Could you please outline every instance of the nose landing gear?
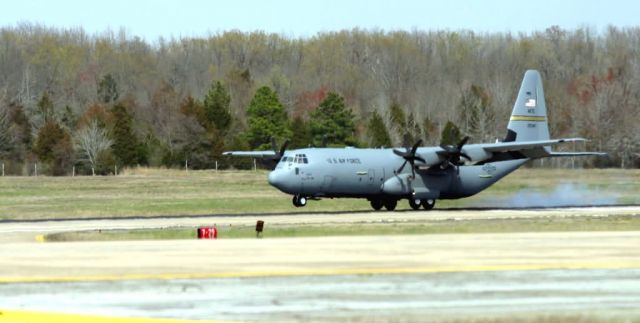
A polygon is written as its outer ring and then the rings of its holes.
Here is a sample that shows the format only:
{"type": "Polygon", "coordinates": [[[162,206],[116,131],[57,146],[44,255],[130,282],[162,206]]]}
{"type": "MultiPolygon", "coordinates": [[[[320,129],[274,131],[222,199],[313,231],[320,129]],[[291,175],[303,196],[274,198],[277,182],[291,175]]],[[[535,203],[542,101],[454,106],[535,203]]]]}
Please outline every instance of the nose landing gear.
{"type": "Polygon", "coordinates": [[[303,196],[297,195],[295,195],[292,200],[294,206],[299,207],[303,207],[305,206],[307,202],[307,198],[303,196]]]}

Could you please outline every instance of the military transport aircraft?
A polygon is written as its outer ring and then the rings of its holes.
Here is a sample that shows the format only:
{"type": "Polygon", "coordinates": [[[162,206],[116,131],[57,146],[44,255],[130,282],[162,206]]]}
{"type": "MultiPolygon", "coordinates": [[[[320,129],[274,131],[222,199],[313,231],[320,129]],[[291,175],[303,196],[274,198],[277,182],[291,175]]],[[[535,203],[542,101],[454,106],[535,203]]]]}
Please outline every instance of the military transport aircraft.
{"type": "Polygon", "coordinates": [[[410,207],[417,210],[421,207],[428,210],[434,207],[436,199],[456,199],[471,196],[480,192],[532,159],[548,157],[569,157],[605,154],[593,152],[553,152],[551,147],[560,143],[586,141],[582,138],[550,139],[541,75],[535,70],[528,70],[525,74],[508,124],[506,137],[502,142],[467,145],[468,136],[456,145],[441,145],[437,147],[420,147],[421,141],[403,149],[362,149],[349,147],[343,148],[311,148],[286,150],[287,142],[278,150],[273,140],[274,151],[232,151],[223,153],[227,155],[260,158],[275,165],[275,169],[268,175],[268,182],[283,192],[293,195],[293,205],[297,207],[305,206],[308,199],[335,198],[367,198],[375,211],[384,207],[388,210],[394,210],[401,199],[408,199],[410,207]]]}

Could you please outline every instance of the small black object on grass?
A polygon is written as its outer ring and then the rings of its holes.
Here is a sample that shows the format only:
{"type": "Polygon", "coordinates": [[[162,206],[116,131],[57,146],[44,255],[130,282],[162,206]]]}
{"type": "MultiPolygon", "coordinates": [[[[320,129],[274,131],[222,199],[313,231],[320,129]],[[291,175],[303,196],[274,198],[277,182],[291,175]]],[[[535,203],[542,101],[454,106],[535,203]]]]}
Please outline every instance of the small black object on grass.
{"type": "Polygon", "coordinates": [[[256,237],[261,239],[264,226],[264,221],[260,220],[258,220],[256,224],[256,237]]]}

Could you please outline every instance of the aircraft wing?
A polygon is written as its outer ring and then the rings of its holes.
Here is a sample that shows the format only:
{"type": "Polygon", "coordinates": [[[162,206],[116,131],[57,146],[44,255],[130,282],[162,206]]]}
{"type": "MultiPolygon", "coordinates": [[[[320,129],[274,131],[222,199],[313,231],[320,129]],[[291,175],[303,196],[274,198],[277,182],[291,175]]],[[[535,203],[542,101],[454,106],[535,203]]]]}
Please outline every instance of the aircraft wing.
{"type": "Polygon", "coordinates": [[[276,153],[273,151],[226,151],[228,152],[223,152],[223,155],[228,156],[253,157],[256,158],[260,158],[276,156],[276,153]]]}

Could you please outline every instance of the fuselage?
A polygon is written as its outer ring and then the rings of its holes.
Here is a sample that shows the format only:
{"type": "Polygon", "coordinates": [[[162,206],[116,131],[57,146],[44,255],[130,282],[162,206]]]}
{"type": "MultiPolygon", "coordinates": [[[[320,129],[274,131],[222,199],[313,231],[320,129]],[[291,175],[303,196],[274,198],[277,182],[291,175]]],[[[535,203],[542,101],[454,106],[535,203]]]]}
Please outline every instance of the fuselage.
{"type": "MultiPolygon", "coordinates": [[[[398,170],[404,162],[403,158],[395,154],[392,149],[324,148],[309,148],[287,151],[276,167],[269,175],[269,183],[283,192],[293,195],[312,197],[345,197],[374,198],[386,196],[398,199],[414,196],[432,199],[452,199],[470,196],[476,194],[525,163],[529,159],[520,159],[476,165],[418,170],[414,179],[412,176],[411,167],[407,164],[400,173],[398,170]]],[[[424,156],[437,156],[429,151],[437,148],[424,147],[418,150],[418,154],[424,156]]]]}

